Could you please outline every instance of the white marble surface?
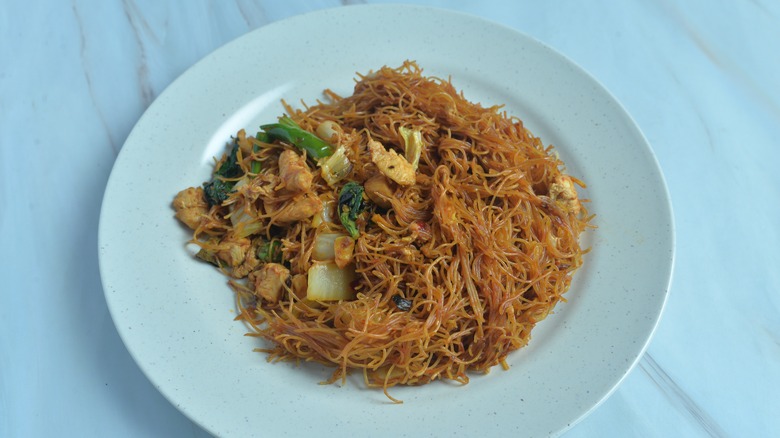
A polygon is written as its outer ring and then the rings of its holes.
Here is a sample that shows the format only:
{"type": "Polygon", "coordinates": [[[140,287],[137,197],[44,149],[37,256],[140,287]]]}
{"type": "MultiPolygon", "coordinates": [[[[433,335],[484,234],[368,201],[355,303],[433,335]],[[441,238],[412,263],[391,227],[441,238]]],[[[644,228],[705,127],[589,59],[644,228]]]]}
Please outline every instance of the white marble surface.
{"type": "MultiPolygon", "coordinates": [[[[588,70],[622,102],[649,139],[664,171],[675,208],[677,255],[672,291],[662,320],[645,357],[611,397],[565,436],[663,437],[670,436],[759,437],[780,435],[780,256],[780,183],[778,141],[780,137],[780,3],[771,1],[598,1],[587,2],[419,1],[415,3],[464,11],[518,29],[552,46],[588,70]]],[[[97,228],[103,191],[116,155],[145,108],[183,71],[214,49],[259,26],[304,12],[356,2],[318,1],[272,2],[32,1],[10,0],[0,4],[0,270],[3,280],[0,297],[0,437],[76,436],[204,437],[209,435],[177,411],[148,382],[121,343],[106,308],[97,263],[97,228]]]]}

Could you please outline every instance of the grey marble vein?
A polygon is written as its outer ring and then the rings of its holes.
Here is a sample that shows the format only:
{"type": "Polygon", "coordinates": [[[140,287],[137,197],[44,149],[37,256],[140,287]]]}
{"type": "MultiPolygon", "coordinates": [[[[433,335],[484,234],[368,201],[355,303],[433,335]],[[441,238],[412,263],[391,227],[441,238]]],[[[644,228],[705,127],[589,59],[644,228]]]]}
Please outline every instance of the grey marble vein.
{"type": "MultiPolygon", "coordinates": [[[[744,64],[729,58],[726,51],[712,45],[693,24],[689,18],[684,14],[672,3],[667,0],[660,3],[662,8],[667,13],[669,18],[678,23],[680,28],[688,38],[713,65],[722,73],[730,75],[736,79],[735,83],[739,85],[754,98],[759,101],[775,116],[780,118],[780,103],[770,97],[754,79],[744,69],[744,64]]],[[[734,26],[749,24],[739,20],[734,20],[734,26]]],[[[739,34],[733,36],[738,39],[739,34]]],[[[761,5],[765,11],[765,6],[761,5]]],[[[772,58],[769,58],[770,63],[772,58]]]]}
{"type": "Polygon", "coordinates": [[[146,51],[141,34],[142,29],[156,41],[158,40],[154,32],[146,21],[138,8],[132,0],[123,0],[123,9],[129,23],[133,31],[133,35],[138,48],[138,54],[139,56],[137,70],[139,84],[142,102],[144,107],[148,107],[154,99],[156,95],[149,79],[149,69],[146,51]]]}
{"type": "Polygon", "coordinates": [[[253,29],[261,26],[268,22],[268,19],[262,4],[255,1],[243,0],[237,0],[236,5],[238,10],[249,29],[253,29]]]}
{"type": "Polygon", "coordinates": [[[73,13],[79,29],[79,39],[80,43],[79,48],[80,58],[83,74],[85,79],[92,104],[99,119],[111,148],[115,155],[119,154],[120,147],[111,135],[111,130],[103,113],[98,103],[97,97],[91,74],[92,69],[87,58],[87,38],[85,34],[84,22],[75,1],[73,0],[71,4],[73,13]]]}
{"type": "Polygon", "coordinates": [[[715,420],[702,409],[676,382],[655,360],[648,352],[639,363],[639,368],[650,377],[653,382],[664,395],[673,403],[679,407],[685,412],[702,428],[713,438],[726,438],[726,434],[715,420]]]}

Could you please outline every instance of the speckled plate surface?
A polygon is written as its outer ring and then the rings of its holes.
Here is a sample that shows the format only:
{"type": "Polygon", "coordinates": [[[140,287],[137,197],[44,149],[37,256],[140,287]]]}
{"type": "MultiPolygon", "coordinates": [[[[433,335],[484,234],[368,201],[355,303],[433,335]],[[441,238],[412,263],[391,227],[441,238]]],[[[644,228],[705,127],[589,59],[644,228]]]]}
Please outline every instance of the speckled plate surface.
{"type": "Polygon", "coordinates": [[[671,210],[663,178],[649,145],[626,112],[594,79],[555,51],[513,30],[470,16],[426,8],[386,5],[349,7],[317,12],[274,23],[242,37],[209,55],[174,82],[150,107],[129,136],[117,160],[105,192],[99,231],[100,268],[107,303],[121,338],[144,373],[169,401],[209,432],[222,436],[284,435],[355,436],[542,436],[560,434],[602,402],[628,373],[644,351],[661,314],[668,291],[673,263],[673,228],[671,210]],[[416,59],[427,75],[448,76],[470,101],[504,105],[546,143],[555,145],[571,173],[589,184],[585,193],[599,228],[584,235],[585,245],[592,247],[567,296],[568,300],[535,329],[530,346],[509,356],[511,369],[474,377],[467,386],[438,382],[421,387],[394,388],[391,393],[405,403],[392,406],[381,391],[365,389],[357,377],[344,385],[318,385],[331,371],[316,365],[271,364],[253,350],[260,341],[244,336],[245,327],[234,320],[234,299],[223,277],[209,267],[194,261],[183,248],[188,235],[172,216],[171,199],[182,188],[197,185],[210,177],[211,160],[235,131],[275,119],[283,111],[278,99],[313,102],[325,87],[350,95],[355,74],[388,65],[397,67],[405,59],[416,59]]]}

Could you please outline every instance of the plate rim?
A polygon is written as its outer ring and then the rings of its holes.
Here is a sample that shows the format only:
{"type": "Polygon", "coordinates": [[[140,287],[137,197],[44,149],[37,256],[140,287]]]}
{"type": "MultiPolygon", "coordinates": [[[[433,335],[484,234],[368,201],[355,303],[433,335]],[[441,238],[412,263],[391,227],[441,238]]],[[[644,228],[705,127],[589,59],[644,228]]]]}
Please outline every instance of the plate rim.
{"type": "Polygon", "coordinates": [[[107,255],[103,249],[105,245],[109,226],[104,220],[107,215],[106,209],[111,205],[107,198],[116,182],[114,181],[117,170],[124,162],[123,158],[138,126],[145,121],[166,97],[173,88],[196,70],[204,68],[214,57],[217,52],[222,52],[239,41],[254,38],[258,35],[269,32],[298,20],[303,20],[326,13],[341,12],[347,10],[402,10],[406,11],[413,9],[429,14],[458,17],[462,19],[480,21],[484,26],[498,27],[517,35],[561,58],[580,74],[584,76],[609,98],[631,125],[636,134],[640,137],[661,184],[655,189],[659,189],[666,204],[666,213],[665,218],[669,228],[667,236],[671,245],[667,262],[668,272],[665,276],[663,296],[650,331],[646,335],[638,352],[611,387],[598,401],[569,422],[565,427],[553,433],[562,433],[576,424],[596,409],[613,394],[641,359],[651,342],[665,309],[671,289],[676,253],[676,235],[672,202],[663,172],[651,145],[638,125],[620,101],[591,74],[564,54],[541,41],[517,29],[481,17],[446,9],[415,5],[375,4],[377,5],[352,5],[346,8],[342,6],[313,11],[276,21],[260,27],[228,42],[215,49],[188,68],[169,84],[166,88],[144,112],[128,136],[114,164],[105,189],[101,206],[98,233],[98,259],[101,276],[101,282],[109,311],[120,337],[138,366],[146,377],[165,398],[193,422],[214,433],[201,419],[196,418],[169,393],[154,377],[152,373],[134,351],[129,335],[118,325],[119,312],[113,304],[111,289],[106,272],[107,255]]]}

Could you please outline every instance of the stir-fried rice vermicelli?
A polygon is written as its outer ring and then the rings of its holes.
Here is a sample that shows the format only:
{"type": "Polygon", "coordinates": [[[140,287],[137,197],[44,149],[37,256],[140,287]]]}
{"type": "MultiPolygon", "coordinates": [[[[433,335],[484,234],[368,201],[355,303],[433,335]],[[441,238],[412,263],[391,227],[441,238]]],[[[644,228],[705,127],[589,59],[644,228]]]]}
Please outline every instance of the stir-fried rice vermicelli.
{"type": "Polygon", "coordinates": [[[229,277],[241,310],[239,318],[251,325],[251,334],[269,340],[269,359],[314,361],[336,367],[328,383],[343,379],[351,370],[360,370],[369,386],[419,385],[443,378],[468,383],[468,371],[485,372],[498,363],[507,369],[506,355],[528,344],[532,328],[549,314],[570,286],[573,272],[583,263],[579,237],[591,220],[575,189],[585,184],[568,174],[556,154],[525,128],[521,120],[505,115],[498,106],[486,108],[468,101],[448,81],[424,76],[415,62],[407,62],[395,69],[386,67],[358,78],[352,95],[344,98],[326,89],[324,101],[298,110],[285,103],[287,116],[260,129],[254,137],[239,131],[226,154],[216,164],[213,178],[201,187],[185,189],[173,200],[177,218],[194,230],[193,241],[202,247],[197,257],[215,265],[229,277]]]}

